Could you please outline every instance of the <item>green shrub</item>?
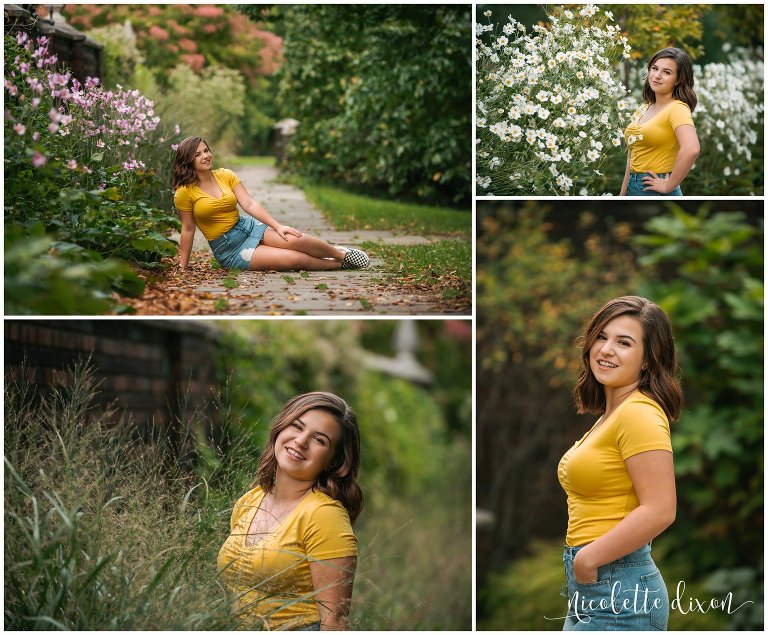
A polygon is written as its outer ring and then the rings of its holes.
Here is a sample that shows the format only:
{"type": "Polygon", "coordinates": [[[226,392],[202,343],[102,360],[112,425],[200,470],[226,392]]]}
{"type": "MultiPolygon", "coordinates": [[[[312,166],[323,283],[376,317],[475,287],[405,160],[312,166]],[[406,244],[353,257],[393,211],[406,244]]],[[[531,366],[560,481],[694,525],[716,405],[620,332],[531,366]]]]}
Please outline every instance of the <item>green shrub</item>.
{"type": "Polygon", "coordinates": [[[444,200],[467,201],[469,196],[471,68],[467,43],[471,21],[469,5],[430,6],[408,5],[280,6],[281,24],[285,30],[285,62],[280,71],[280,96],[285,114],[302,122],[289,147],[288,168],[300,174],[363,187],[383,189],[391,195],[416,197],[428,201],[444,200]]]}

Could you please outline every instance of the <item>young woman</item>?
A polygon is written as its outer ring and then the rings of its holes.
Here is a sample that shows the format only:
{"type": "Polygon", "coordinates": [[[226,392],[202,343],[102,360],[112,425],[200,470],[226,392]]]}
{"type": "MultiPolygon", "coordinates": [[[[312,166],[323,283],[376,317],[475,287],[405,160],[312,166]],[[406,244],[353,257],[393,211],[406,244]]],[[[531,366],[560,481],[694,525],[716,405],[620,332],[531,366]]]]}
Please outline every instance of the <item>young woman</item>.
{"type": "Polygon", "coordinates": [[[207,240],[217,261],[225,268],[259,270],[322,270],[366,268],[369,264],[369,257],[360,250],[337,247],[317,238],[307,235],[292,227],[279,224],[259,203],[252,199],[235,173],[223,168],[213,170],[213,157],[208,145],[202,138],[193,136],[182,140],[176,151],[173,173],[174,204],[181,217],[180,267],[187,268],[196,227],[200,229],[207,240]],[[248,216],[240,216],[237,207],[238,202],[248,216]]]}
{"type": "Polygon", "coordinates": [[[679,417],[683,398],[676,376],[678,368],[670,323],[664,311],[649,300],[632,295],[611,300],[592,317],[583,337],[582,368],[574,394],[579,413],[602,414],[589,431],[562,457],[558,469],[559,479],[568,496],[568,525],[564,558],[568,595],[568,613],[563,630],[666,630],[669,611],[669,599],[664,581],[650,554],[650,542],[675,520],[676,496],[669,422],[679,417]]]}
{"type": "Polygon", "coordinates": [[[643,96],[646,107],[640,114],[625,130],[625,136],[629,144],[626,170],[620,193],[623,196],[683,196],[680,185],[691,169],[700,151],[700,146],[692,118],[697,102],[697,98],[693,89],[694,81],[691,59],[686,52],[676,48],[665,48],[655,54],[648,65],[648,75],[644,83],[643,96]]]}
{"type": "Polygon", "coordinates": [[[246,630],[349,630],[348,617],[356,566],[357,542],[351,527],[363,508],[363,494],[357,482],[360,459],[360,436],[356,416],[344,400],[330,393],[312,392],[292,398],[273,421],[266,446],[260,460],[255,486],[235,503],[231,518],[231,532],[219,552],[218,565],[223,581],[235,595],[235,613],[246,630]]]}

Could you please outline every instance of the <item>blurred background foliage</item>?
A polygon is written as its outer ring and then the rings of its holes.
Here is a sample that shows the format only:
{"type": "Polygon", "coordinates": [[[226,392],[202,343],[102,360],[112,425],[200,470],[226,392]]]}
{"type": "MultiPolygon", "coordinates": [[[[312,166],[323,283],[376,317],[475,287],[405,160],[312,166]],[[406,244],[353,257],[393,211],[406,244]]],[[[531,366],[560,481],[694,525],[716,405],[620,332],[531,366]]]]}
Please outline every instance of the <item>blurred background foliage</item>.
{"type": "Polygon", "coordinates": [[[477,500],[482,513],[478,530],[478,625],[482,628],[562,629],[562,622],[542,619],[562,615],[564,600],[556,595],[563,572],[559,555],[567,522],[565,497],[556,478],[556,465],[562,455],[592,422],[592,417],[575,415],[571,394],[579,360],[577,341],[585,322],[607,299],[624,294],[643,294],[658,303],[670,316],[681,361],[686,402],[682,418],[672,426],[679,508],[675,524],[654,542],[654,551],[673,598],[678,580],[686,580],[685,607],[688,597],[709,598],[733,592],[734,607],[748,600],[754,601],[730,616],[673,613],[670,628],[762,628],[763,446],[763,205],[744,202],[624,203],[620,212],[612,202],[593,201],[553,203],[479,203],[478,208],[477,333],[477,500]],[[525,610],[529,621],[521,622],[520,611],[525,610]]]}
{"type": "Polygon", "coordinates": [[[269,423],[289,397],[310,390],[331,390],[343,396],[358,413],[362,439],[361,481],[367,504],[355,530],[359,540],[359,561],[351,619],[354,628],[366,630],[470,630],[471,624],[472,509],[471,504],[471,324],[467,321],[417,321],[417,360],[432,377],[432,383],[417,383],[378,369],[370,359],[395,357],[395,321],[218,321],[220,384],[214,407],[202,411],[181,403],[174,438],[182,440],[171,445],[168,431],[154,430],[136,438],[126,417],[115,423],[115,412],[100,413],[88,405],[98,389],[99,369],[74,374],[75,380],[41,402],[21,381],[6,385],[5,590],[5,628],[28,628],[30,624],[82,629],[232,629],[228,600],[216,580],[215,556],[227,533],[232,503],[250,487],[269,423]]]}
{"type": "Polygon", "coordinates": [[[284,36],[284,62],[279,73],[279,99],[283,113],[302,122],[288,149],[287,169],[307,177],[329,179],[340,184],[414,200],[458,204],[468,202],[471,152],[470,134],[471,68],[467,45],[471,24],[471,5],[275,5],[269,15],[284,36]]]}
{"type": "MultiPolygon", "coordinates": [[[[611,12],[615,21],[629,38],[632,46],[631,59],[647,62],[656,51],[667,46],[683,48],[697,64],[727,61],[727,49],[723,51],[723,45],[727,43],[732,47],[744,47],[762,51],[764,40],[763,7],[759,4],[600,4],[600,9],[611,12]]],[[[547,22],[547,5],[531,4],[478,4],[477,15],[490,8],[497,21],[509,15],[527,26],[547,22]]],[[[583,6],[564,4],[566,8],[583,6]]]]}

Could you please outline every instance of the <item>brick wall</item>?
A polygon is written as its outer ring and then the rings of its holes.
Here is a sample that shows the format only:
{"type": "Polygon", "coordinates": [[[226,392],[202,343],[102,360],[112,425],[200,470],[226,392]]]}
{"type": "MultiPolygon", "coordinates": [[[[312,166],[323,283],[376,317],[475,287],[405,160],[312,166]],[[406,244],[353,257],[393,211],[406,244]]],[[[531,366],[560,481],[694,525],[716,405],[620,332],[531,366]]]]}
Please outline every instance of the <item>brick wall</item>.
{"type": "Polygon", "coordinates": [[[32,382],[43,391],[66,382],[66,369],[70,369],[75,361],[90,358],[102,383],[95,404],[104,405],[117,399],[119,406],[130,413],[135,423],[142,425],[152,422],[165,426],[178,412],[179,392],[189,389],[191,405],[205,409],[212,417],[211,403],[217,381],[214,357],[218,329],[209,323],[186,320],[5,320],[5,375],[20,376],[22,361],[26,359],[32,382]]]}

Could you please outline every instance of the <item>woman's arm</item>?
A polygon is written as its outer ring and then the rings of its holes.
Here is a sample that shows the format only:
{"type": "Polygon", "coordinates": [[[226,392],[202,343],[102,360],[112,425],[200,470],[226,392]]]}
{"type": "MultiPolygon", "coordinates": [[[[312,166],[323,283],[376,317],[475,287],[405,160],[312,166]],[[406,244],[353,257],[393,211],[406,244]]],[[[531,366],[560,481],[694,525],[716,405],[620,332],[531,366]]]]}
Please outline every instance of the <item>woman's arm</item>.
{"type": "Polygon", "coordinates": [[[645,190],[656,191],[665,195],[678,187],[687,176],[700,152],[700,146],[695,127],[691,125],[685,124],[677,127],[675,133],[680,149],[677,155],[672,172],[666,179],[659,179],[655,173],[651,172],[652,178],[643,177],[644,184],[648,179],[645,190]]]}
{"type": "Polygon", "coordinates": [[[639,506],[630,513],[607,533],[578,551],[574,560],[574,575],[578,583],[592,583],[597,581],[597,571],[598,567],[613,561],[638,549],[660,534],[674,522],[676,511],[676,494],[672,453],[665,450],[652,450],[637,454],[624,460],[639,501],[639,506]]]}
{"type": "Polygon", "coordinates": [[[244,211],[253,217],[267,225],[276,231],[281,238],[287,240],[285,234],[291,234],[298,237],[304,236],[301,232],[289,226],[279,224],[266,210],[263,206],[251,197],[241,182],[236,185],[233,190],[238,202],[244,211]]]}
{"type": "Polygon", "coordinates": [[[624,178],[622,184],[619,196],[627,196],[628,185],[630,176],[631,148],[627,150],[627,160],[624,178]]]}
{"type": "Polygon", "coordinates": [[[180,239],[180,247],[179,251],[180,263],[180,268],[186,268],[188,265],[194,239],[196,227],[193,212],[179,211],[182,225],[180,239]]]}
{"type": "Polygon", "coordinates": [[[348,616],[350,608],[356,565],[356,557],[344,557],[309,562],[314,591],[314,596],[320,617],[321,630],[349,630],[348,616]]]}

